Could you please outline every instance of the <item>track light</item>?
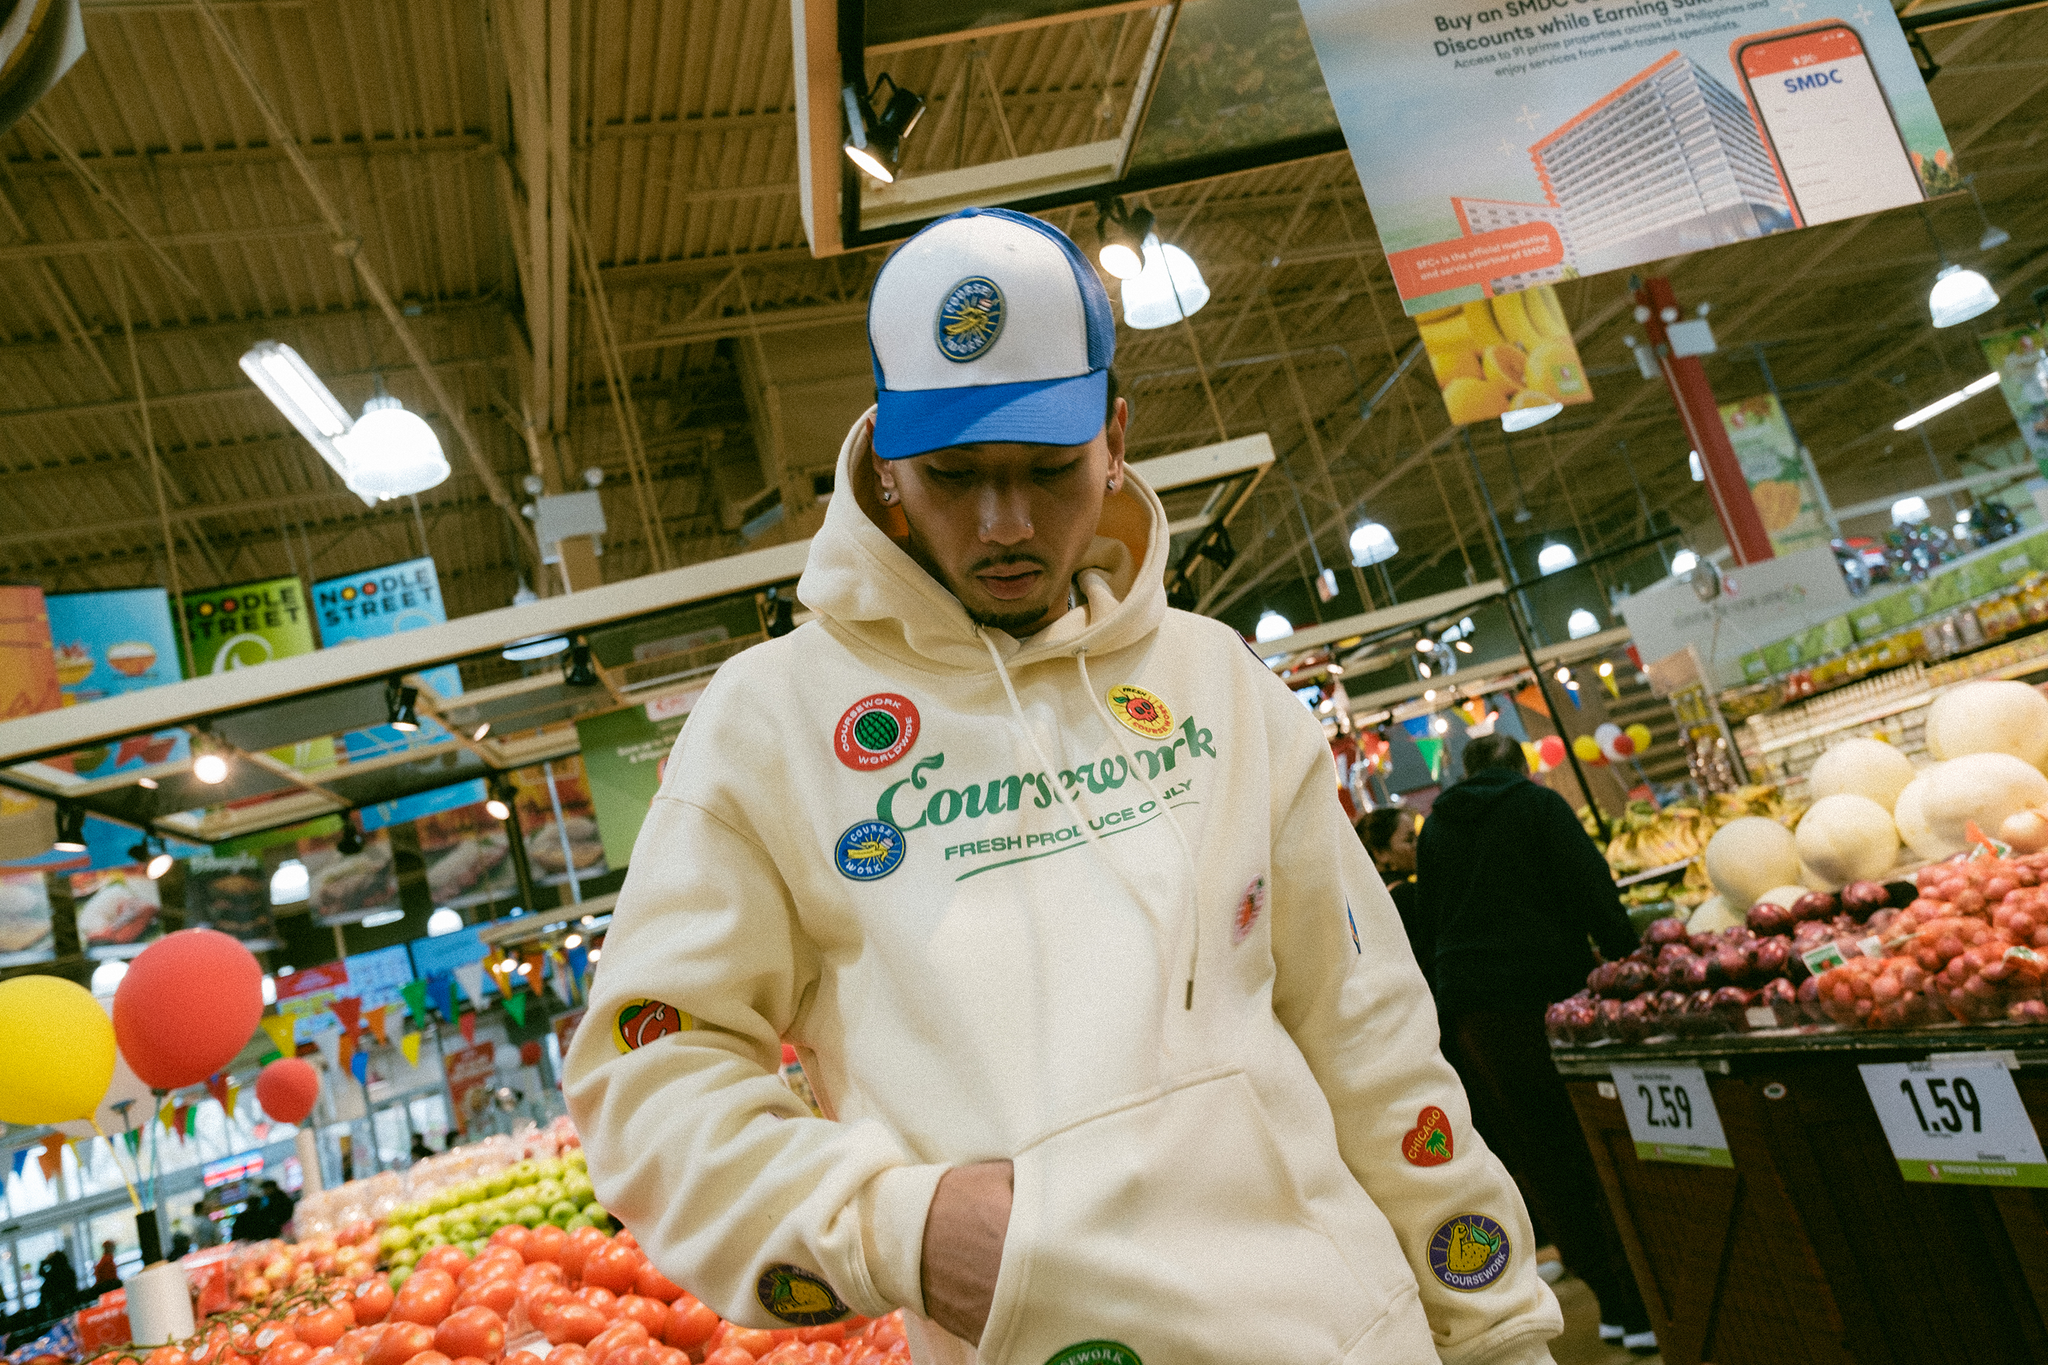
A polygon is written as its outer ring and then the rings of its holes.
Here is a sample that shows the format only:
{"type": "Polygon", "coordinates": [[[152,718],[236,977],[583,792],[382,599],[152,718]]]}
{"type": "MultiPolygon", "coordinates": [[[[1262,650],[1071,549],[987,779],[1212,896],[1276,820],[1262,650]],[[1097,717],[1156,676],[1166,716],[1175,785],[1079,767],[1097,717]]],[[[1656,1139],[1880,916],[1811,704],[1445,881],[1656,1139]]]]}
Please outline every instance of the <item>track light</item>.
{"type": "Polygon", "coordinates": [[[868,176],[886,185],[894,182],[903,144],[921,117],[925,107],[924,97],[899,87],[887,73],[881,73],[865,96],[852,84],[843,87],[842,94],[849,131],[842,150],[868,176]],[[889,95],[882,97],[885,85],[889,95]]]}
{"type": "Polygon", "coordinates": [[[227,779],[229,767],[226,757],[220,752],[210,734],[202,731],[191,740],[194,753],[192,775],[198,781],[207,785],[218,785],[227,779]]]}
{"type": "Polygon", "coordinates": [[[482,721],[472,731],[470,737],[473,742],[479,742],[489,735],[492,727],[490,721],[482,721]]]}
{"type": "Polygon", "coordinates": [[[88,850],[83,834],[86,811],[81,807],[61,803],[57,808],[56,825],[56,837],[52,847],[58,851],[76,853],[88,850]]]}
{"type": "Polygon", "coordinates": [[[416,709],[417,689],[394,679],[387,682],[385,694],[389,724],[393,729],[406,733],[416,732],[420,727],[416,709]]]}
{"type": "Polygon", "coordinates": [[[1102,242],[1098,252],[1098,262],[1105,272],[1121,280],[1137,278],[1145,268],[1143,252],[1145,240],[1152,232],[1157,220],[1151,210],[1141,207],[1130,209],[1118,199],[1106,198],[1098,203],[1098,234],[1102,242]]]}
{"type": "Polygon", "coordinates": [[[365,843],[351,813],[344,812],[342,816],[342,831],[336,846],[336,852],[345,857],[352,857],[362,852],[365,843]]]}
{"type": "Polygon", "coordinates": [[[510,794],[502,780],[494,780],[491,784],[489,797],[485,804],[486,811],[492,818],[501,822],[509,820],[512,814],[512,807],[510,794]]]}
{"type": "Polygon", "coordinates": [[[572,645],[564,665],[564,681],[566,685],[582,687],[598,685],[599,677],[594,667],[591,649],[587,642],[579,640],[572,645]]]}
{"type": "Polygon", "coordinates": [[[1237,553],[1226,526],[1218,521],[1200,543],[1197,553],[1216,564],[1219,569],[1227,569],[1234,563],[1237,553]]]}

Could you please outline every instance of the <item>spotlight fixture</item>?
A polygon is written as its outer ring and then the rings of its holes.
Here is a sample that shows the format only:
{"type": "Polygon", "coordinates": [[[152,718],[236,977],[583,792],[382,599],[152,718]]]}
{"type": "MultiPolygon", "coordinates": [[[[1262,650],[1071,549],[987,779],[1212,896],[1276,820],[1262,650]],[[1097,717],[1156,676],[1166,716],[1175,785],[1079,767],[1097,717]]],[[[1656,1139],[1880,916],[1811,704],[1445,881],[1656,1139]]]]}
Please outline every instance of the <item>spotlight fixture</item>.
{"type": "Polygon", "coordinates": [[[158,781],[154,778],[148,777],[143,777],[138,779],[137,785],[143,789],[153,791],[158,789],[159,785],[158,781]]]}
{"type": "Polygon", "coordinates": [[[1433,670],[1429,664],[1418,662],[1417,669],[1419,674],[1424,680],[1433,677],[1433,670]]]}
{"type": "Polygon", "coordinates": [[[1157,220],[1151,210],[1141,207],[1130,209],[1120,199],[1106,198],[1098,203],[1098,234],[1101,241],[1097,261],[1105,272],[1121,280],[1136,279],[1146,266],[1143,254],[1145,240],[1152,232],[1157,220]]]}
{"type": "Polygon", "coordinates": [[[1414,647],[1417,652],[1428,654],[1437,648],[1435,641],[1429,637],[1425,636],[1414,641],[1414,647]]]}
{"type": "Polygon", "coordinates": [[[886,72],[878,75],[871,89],[864,96],[854,84],[843,86],[842,95],[849,131],[842,150],[866,174],[883,184],[893,183],[902,152],[902,144],[916,126],[925,108],[924,97],[900,88],[886,72]]]}
{"type": "Polygon", "coordinates": [[[419,730],[419,722],[416,710],[417,689],[403,684],[396,678],[386,683],[385,697],[387,706],[388,723],[394,729],[407,734],[419,730]]]}
{"type": "Polygon", "coordinates": [[[218,785],[226,780],[230,768],[226,756],[220,751],[210,733],[202,729],[192,738],[193,762],[191,772],[196,780],[207,785],[218,785]]]}
{"type": "Polygon", "coordinates": [[[490,721],[482,721],[472,731],[470,737],[473,742],[479,742],[489,735],[492,727],[490,721]]]}
{"type": "Polygon", "coordinates": [[[1175,245],[1162,243],[1155,232],[1143,238],[1143,271],[1123,284],[1121,298],[1126,326],[1139,330],[1163,328],[1191,316],[1208,303],[1212,293],[1200,270],[1188,253],[1175,245]]]}
{"type": "Polygon", "coordinates": [[[591,648],[586,641],[579,639],[571,647],[563,666],[564,682],[567,686],[585,687],[598,685],[599,678],[594,666],[591,648]]]}
{"type": "Polygon", "coordinates": [[[1569,684],[1572,680],[1572,676],[1568,667],[1561,666],[1556,671],[1554,676],[1559,683],[1564,684],[1569,684]]]}
{"type": "Polygon", "coordinates": [[[1670,564],[1670,573],[1673,578],[1683,578],[1699,564],[1699,556],[1688,548],[1675,553],[1670,564]]]}
{"type": "Polygon", "coordinates": [[[510,796],[502,780],[494,780],[491,784],[489,797],[485,804],[486,812],[494,819],[502,822],[511,819],[512,807],[510,796]]]}
{"type": "Polygon", "coordinates": [[[83,834],[86,811],[81,807],[61,803],[57,808],[56,825],[56,837],[52,847],[57,851],[75,853],[88,851],[83,834]]]}
{"type": "Polygon", "coordinates": [[[1454,646],[1457,652],[1466,654],[1470,654],[1474,652],[1474,647],[1466,640],[1462,638],[1454,642],[1454,646]]]}
{"type": "Polygon", "coordinates": [[[345,812],[342,816],[342,831],[336,846],[336,852],[345,857],[354,856],[362,852],[365,844],[352,814],[345,812]]]}
{"type": "Polygon", "coordinates": [[[1601,626],[1596,615],[1588,609],[1578,608],[1570,613],[1567,624],[1568,637],[1575,640],[1585,638],[1598,633],[1601,626]]]}

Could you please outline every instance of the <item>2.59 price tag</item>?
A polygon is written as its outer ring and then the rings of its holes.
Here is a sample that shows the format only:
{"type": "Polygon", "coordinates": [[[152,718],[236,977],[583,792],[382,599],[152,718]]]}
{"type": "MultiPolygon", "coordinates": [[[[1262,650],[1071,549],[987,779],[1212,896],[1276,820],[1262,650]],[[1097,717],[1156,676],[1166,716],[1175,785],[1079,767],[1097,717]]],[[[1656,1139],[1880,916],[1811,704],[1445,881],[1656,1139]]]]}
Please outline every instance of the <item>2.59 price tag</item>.
{"type": "Polygon", "coordinates": [[[1667,1067],[1655,1069],[1614,1068],[1612,1076],[1627,1117],[1638,1160],[1734,1167],[1723,1128],[1701,1067],[1667,1067]]]}
{"type": "Polygon", "coordinates": [[[2048,1160],[2003,1061],[1988,1057],[1863,1066],[1859,1068],[1902,1175],[1906,1181],[2048,1187],[2048,1160]]]}

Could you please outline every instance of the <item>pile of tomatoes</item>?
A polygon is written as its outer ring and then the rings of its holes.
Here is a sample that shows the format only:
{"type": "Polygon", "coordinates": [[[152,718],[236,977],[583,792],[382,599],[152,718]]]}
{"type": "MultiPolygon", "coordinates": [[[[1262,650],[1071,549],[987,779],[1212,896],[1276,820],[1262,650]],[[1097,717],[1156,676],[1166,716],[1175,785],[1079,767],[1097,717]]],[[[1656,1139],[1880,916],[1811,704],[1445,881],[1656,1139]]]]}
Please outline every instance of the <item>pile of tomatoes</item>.
{"type": "Polygon", "coordinates": [[[735,1326],[661,1274],[647,1259],[630,1233],[513,1225],[500,1228],[473,1259],[453,1245],[434,1247],[406,1272],[373,1275],[287,1300],[267,1314],[218,1314],[194,1339],[135,1356],[139,1365],[909,1365],[900,1314],[876,1320],[855,1318],[821,1327],[766,1331],[735,1326]]]}

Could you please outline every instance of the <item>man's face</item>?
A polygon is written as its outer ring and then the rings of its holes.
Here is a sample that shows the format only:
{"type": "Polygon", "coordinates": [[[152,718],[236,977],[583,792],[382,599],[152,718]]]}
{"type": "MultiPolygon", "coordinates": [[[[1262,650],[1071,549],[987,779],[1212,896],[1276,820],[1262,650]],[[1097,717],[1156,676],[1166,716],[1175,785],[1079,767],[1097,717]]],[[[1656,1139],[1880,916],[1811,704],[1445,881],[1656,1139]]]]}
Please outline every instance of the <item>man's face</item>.
{"type": "Polygon", "coordinates": [[[916,561],[960,600],[974,621],[1019,636],[1033,634],[1067,610],[1069,585],[1095,534],[1110,483],[1121,488],[1127,404],[1119,397],[1113,417],[1092,441],[1076,446],[995,443],[946,448],[915,457],[874,461],[882,487],[894,494],[910,528],[909,551],[916,561]]]}

